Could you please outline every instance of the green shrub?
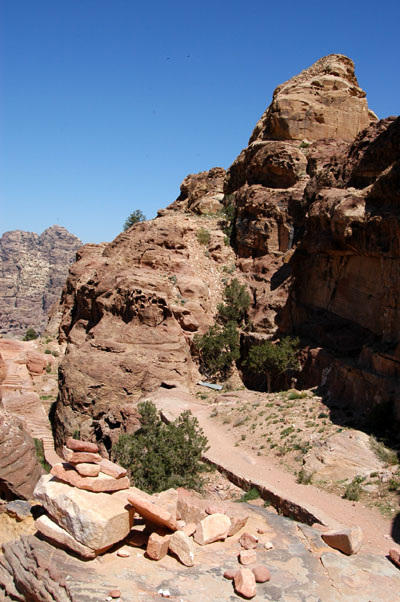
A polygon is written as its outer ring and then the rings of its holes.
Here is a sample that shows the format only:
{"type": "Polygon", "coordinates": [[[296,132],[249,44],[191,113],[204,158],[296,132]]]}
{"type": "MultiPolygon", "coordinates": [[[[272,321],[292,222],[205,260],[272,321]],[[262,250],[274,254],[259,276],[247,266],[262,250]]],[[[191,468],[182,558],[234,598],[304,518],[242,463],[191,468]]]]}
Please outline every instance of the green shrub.
{"type": "Polygon", "coordinates": [[[23,341],[28,341],[32,340],[37,339],[39,335],[38,334],[33,328],[28,328],[24,337],[23,336],[23,341]]]}
{"type": "Polygon", "coordinates": [[[181,486],[193,489],[200,489],[204,481],[201,474],[211,469],[201,459],[203,454],[208,450],[207,440],[195,417],[188,411],[181,413],[175,421],[167,425],[161,422],[155,405],[150,400],[138,404],[141,427],[135,434],[121,434],[116,444],[112,449],[113,458],[126,468],[135,486],[149,492],[156,492],[181,486]]]}
{"type": "Polygon", "coordinates": [[[224,241],[227,246],[230,245],[231,236],[232,236],[235,214],[234,195],[229,195],[224,198],[225,204],[223,210],[224,219],[220,225],[222,230],[225,235],[224,241]]]}
{"type": "Polygon", "coordinates": [[[45,349],[45,352],[43,353],[47,354],[51,354],[51,350],[49,349],[45,349]]]}
{"type": "Polygon", "coordinates": [[[257,488],[253,487],[248,491],[243,494],[240,499],[236,501],[240,502],[246,502],[261,498],[260,497],[260,494],[257,488]]]}
{"type": "Polygon", "coordinates": [[[210,232],[206,229],[202,227],[197,232],[196,236],[199,243],[203,245],[208,245],[208,244],[210,240],[210,232]]]}
{"type": "Polygon", "coordinates": [[[48,374],[52,372],[52,366],[49,364],[47,364],[46,367],[46,369],[45,369],[48,374]]]}
{"type": "Polygon", "coordinates": [[[353,501],[358,501],[361,495],[362,491],[361,484],[366,478],[360,476],[356,476],[347,486],[343,495],[343,498],[353,501]]]}
{"type": "Polygon", "coordinates": [[[271,391],[271,380],[290,369],[298,369],[298,363],[296,351],[299,342],[298,338],[287,337],[275,344],[270,341],[266,341],[260,344],[253,345],[249,350],[248,357],[245,364],[250,370],[256,373],[266,373],[268,393],[271,391]]]}
{"type": "Polygon", "coordinates": [[[218,305],[218,318],[224,323],[231,322],[235,322],[240,325],[246,317],[250,304],[250,296],[245,285],[241,285],[235,277],[225,287],[223,295],[224,302],[218,305]]]}
{"type": "Polygon", "coordinates": [[[45,459],[43,444],[42,440],[40,439],[34,438],[35,450],[37,459],[47,473],[49,473],[51,469],[51,467],[47,462],[45,459]]]}
{"type": "Polygon", "coordinates": [[[220,377],[225,378],[229,375],[232,365],[240,356],[240,346],[239,335],[235,323],[230,322],[223,327],[217,324],[213,325],[203,336],[196,335],[194,338],[194,343],[198,351],[200,360],[200,368],[202,373],[210,377],[220,377]]]}
{"type": "Polygon", "coordinates": [[[299,472],[296,479],[297,483],[302,484],[308,485],[312,482],[313,474],[314,473],[306,473],[306,471],[302,468],[299,472]]]}
{"type": "Polygon", "coordinates": [[[128,230],[131,226],[139,222],[145,221],[146,217],[141,210],[134,210],[128,217],[124,223],[123,228],[124,231],[128,230]]]}
{"type": "Polygon", "coordinates": [[[398,453],[395,450],[387,448],[382,442],[377,440],[374,436],[370,436],[370,441],[369,441],[371,449],[380,460],[388,464],[394,465],[399,463],[398,453]]]}

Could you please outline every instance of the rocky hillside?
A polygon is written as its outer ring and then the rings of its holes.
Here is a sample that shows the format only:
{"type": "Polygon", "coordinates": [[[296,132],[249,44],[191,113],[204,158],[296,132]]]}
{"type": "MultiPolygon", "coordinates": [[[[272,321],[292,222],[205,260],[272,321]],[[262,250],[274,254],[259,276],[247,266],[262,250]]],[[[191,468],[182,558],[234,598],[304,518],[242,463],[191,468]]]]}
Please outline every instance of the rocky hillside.
{"type": "Polygon", "coordinates": [[[304,352],[304,368],[299,381],[307,386],[325,384],[329,393],[368,409],[384,400],[394,403],[399,397],[396,382],[400,365],[398,319],[399,280],[398,275],[399,238],[397,214],[399,174],[399,119],[379,120],[368,108],[365,92],[358,86],[352,61],[341,55],[329,55],[276,89],[270,106],[259,121],[248,144],[225,174],[221,167],[185,178],[179,198],[154,220],[135,225],[107,245],[87,245],[78,253],[78,261],[72,266],[64,294],[61,339],[69,345],[61,369],[61,391],[54,417],[58,444],[77,429],[86,438],[98,439],[109,449],[121,430],[136,428],[136,400],[162,383],[169,388],[175,383],[189,387],[199,378],[192,356],[194,334],[204,332],[213,321],[224,284],[232,273],[248,286],[252,300],[250,315],[255,331],[242,335],[242,353],[250,339],[294,334],[301,335],[304,352]],[[230,246],[224,233],[224,206],[233,217],[230,246]]]}
{"type": "Polygon", "coordinates": [[[0,240],[0,334],[12,337],[19,337],[24,335],[30,326],[41,333],[47,325],[49,311],[52,306],[59,298],[67,276],[69,266],[74,260],[76,251],[82,244],[78,238],[68,232],[65,228],[55,225],[45,230],[41,235],[31,232],[25,232],[17,230],[4,233],[0,240]]]}

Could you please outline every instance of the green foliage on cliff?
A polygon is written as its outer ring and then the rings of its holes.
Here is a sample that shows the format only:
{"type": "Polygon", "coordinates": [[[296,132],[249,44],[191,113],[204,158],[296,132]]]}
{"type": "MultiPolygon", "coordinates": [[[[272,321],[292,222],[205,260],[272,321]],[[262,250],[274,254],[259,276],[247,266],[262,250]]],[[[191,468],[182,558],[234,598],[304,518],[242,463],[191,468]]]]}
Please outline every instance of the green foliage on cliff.
{"type": "Polygon", "coordinates": [[[23,336],[23,341],[28,341],[32,340],[37,339],[39,335],[38,334],[33,328],[28,328],[24,337],[23,336]]]}
{"type": "Polygon", "coordinates": [[[130,477],[135,486],[150,493],[162,491],[169,488],[184,487],[195,489],[200,489],[204,481],[202,474],[210,469],[201,459],[202,455],[208,450],[207,440],[195,417],[188,411],[181,413],[175,421],[166,425],[161,421],[155,405],[150,400],[138,404],[141,426],[139,430],[133,434],[121,434],[117,443],[113,446],[112,455],[117,462],[127,469],[130,477]]]}
{"type": "Polygon", "coordinates": [[[125,231],[135,224],[146,220],[146,217],[141,210],[134,210],[128,217],[125,222],[123,226],[123,230],[125,231]]]}
{"type": "Polygon", "coordinates": [[[239,325],[245,320],[250,304],[250,296],[245,285],[241,285],[235,277],[230,283],[226,285],[223,295],[224,303],[218,305],[218,319],[224,323],[233,322],[239,325]]]}
{"type": "Polygon", "coordinates": [[[264,341],[263,343],[254,345],[250,348],[245,364],[251,371],[258,374],[265,373],[267,380],[268,393],[271,391],[271,380],[290,369],[294,370],[298,369],[298,362],[296,350],[299,343],[299,338],[287,337],[276,343],[269,341],[264,341]]]}

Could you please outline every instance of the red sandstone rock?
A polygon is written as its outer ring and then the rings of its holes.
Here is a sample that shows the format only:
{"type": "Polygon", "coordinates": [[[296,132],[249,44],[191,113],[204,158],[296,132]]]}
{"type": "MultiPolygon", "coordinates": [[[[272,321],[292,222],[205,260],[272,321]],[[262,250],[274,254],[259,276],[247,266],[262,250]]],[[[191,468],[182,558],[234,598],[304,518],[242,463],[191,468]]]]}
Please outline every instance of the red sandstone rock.
{"type": "Polygon", "coordinates": [[[247,598],[253,598],[256,594],[256,584],[255,577],[253,573],[250,569],[241,569],[236,572],[234,579],[234,583],[235,591],[239,594],[247,598]]]}
{"type": "Polygon", "coordinates": [[[209,515],[200,522],[194,535],[194,541],[200,545],[205,545],[216,541],[225,539],[228,535],[231,524],[230,518],[225,515],[216,513],[216,514],[209,515]]]}
{"type": "Polygon", "coordinates": [[[26,355],[26,365],[31,375],[40,375],[44,373],[47,365],[47,359],[45,355],[34,351],[28,351],[26,355]]]}
{"type": "Polygon", "coordinates": [[[257,560],[257,555],[255,550],[242,550],[239,554],[239,562],[243,565],[247,565],[255,563],[257,560]]]}
{"type": "Polygon", "coordinates": [[[238,571],[233,569],[229,569],[225,571],[223,575],[226,579],[232,580],[234,579],[237,572],[238,571]]]}
{"type": "Polygon", "coordinates": [[[83,477],[78,474],[73,466],[66,463],[62,464],[60,463],[53,466],[50,473],[62,481],[80,489],[93,492],[110,492],[119,490],[128,489],[130,484],[128,477],[117,479],[111,478],[106,475],[95,477],[83,477]]]}
{"type": "Polygon", "coordinates": [[[146,552],[149,557],[154,560],[160,560],[165,557],[168,552],[170,541],[170,535],[162,536],[155,532],[150,535],[148,539],[147,545],[146,552]]]}
{"type": "Polygon", "coordinates": [[[100,463],[102,459],[98,453],[86,452],[81,452],[73,451],[65,446],[63,448],[63,456],[66,461],[71,464],[86,463],[100,463]]]}
{"type": "Polygon", "coordinates": [[[85,452],[98,453],[99,449],[97,444],[91,442],[78,440],[72,438],[68,438],[65,445],[69,449],[75,452],[85,452]]]}
{"type": "Polygon", "coordinates": [[[108,459],[102,458],[100,464],[100,471],[103,473],[113,477],[117,479],[127,476],[127,470],[117,464],[112,462],[108,459]]]}
{"type": "Polygon", "coordinates": [[[10,500],[16,498],[31,499],[36,484],[44,472],[37,460],[35,449],[34,441],[25,430],[22,422],[19,418],[8,413],[0,410],[0,491],[3,497],[10,500]]]}
{"type": "Polygon", "coordinates": [[[389,557],[394,564],[398,567],[400,568],[400,553],[399,551],[394,549],[390,549],[389,552],[389,557]]]}
{"type": "Polygon", "coordinates": [[[256,582],[259,583],[264,583],[270,581],[271,577],[270,573],[267,567],[261,565],[252,569],[252,571],[255,577],[256,582]]]}
{"type": "Polygon", "coordinates": [[[216,504],[210,504],[205,508],[205,512],[209,515],[218,513],[221,514],[225,514],[224,508],[220,505],[216,504]]]}
{"type": "Polygon", "coordinates": [[[175,531],[178,527],[175,519],[172,517],[171,513],[159,506],[137,495],[130,493],[127,497],[129,503],[134,507],[136,512],[141,515],[145,519],[157,525],[163,526],[175,531]]]}
{"type": "Polygon", "coordinates": [[[195,523],[187,523],[181,530],[188,536],[190,537],[191,536],[195,533],[197,526],[195,523]]]}
{"type": "Polygon", "coordinates": [[[86,477],[96,477],[99,475],[100,471],[100,464],[80,463],[74,465],[75,470],[77,471],[79,475],[86,477]]]}
{"type": "Polygon", "coordinates": [[[108,595],[112,598],[118,598],[122,595],[121,594],[120,590],[116,589],[112,589],[114,590],[109,591],[108,595]]]}
{"type": "Polygon", "coordinates": [[[257,547],[258,540],[259,539],[254,536],[246,532],[244,533],[243,533],[239,539],[239,542],[242,548],[247,549],[252,549],[257,547]]]}
{"type": "Polygon", "coordinates": [[[347,555],[355,554],[360,550],[362,542],[362,531],[360,527],[354,527],[352,528],[346,528],[338,530],[327,531],[321,535],[322,539],[331,547],[339,550],[347,555]]]}
{"type": "Polygon", "coordinates": [[[169,546],[169,550],[175,554],[183,565],[187,566],[194,566],[194,556],[195,558],[193,541],[182,531],[176,531],[170,538],[169,546]]]}
{"type": "Polygon", "coordinates": [[[40,533],[54,542],[63,547],[73,551],[83,558],[92,559],[96,557],[96,551],[78,541],[69,533],[52,520],[47,515],[41,515],[35,522],[35,526],[40,533]]]}

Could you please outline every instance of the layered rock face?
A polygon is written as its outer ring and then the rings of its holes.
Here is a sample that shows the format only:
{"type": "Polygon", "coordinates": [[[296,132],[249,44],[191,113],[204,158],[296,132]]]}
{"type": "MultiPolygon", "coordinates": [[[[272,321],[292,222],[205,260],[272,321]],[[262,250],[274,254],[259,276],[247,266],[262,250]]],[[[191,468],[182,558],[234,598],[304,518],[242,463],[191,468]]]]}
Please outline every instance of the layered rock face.
{"type": "Polygon", "coordinates": [[[291,328],[310,341],[311,346],[316,348],[310,351],[306,382],[323,381],[333,397],[357,404],[360,409],[367,410],[382,402],[395,402],[399,418],[400,406],[400,275],[400,234],[398,218],[400,179],[400,118],[388,118],[364,130],[346,150],[333,158],[325,168],[316,174],[307,187],[305,197],[309,205],[305,233],[293,260],[293,282],[287,306],[281,317],[283,328],[291,328]]]}
{"type": "Polygon", "coordinates": [[[48,318],[48,313],[53,304],[58,301],[68,273],[68,269],[75,257],[76,250],[83,244],[79,239],[60,226],[51,226],[40,235],[31,232],[13,231],[4,233],[0,240],[0,333],[7,336],[18,337],[25,334],[27,329],[31,327],[40,332],[44,331],[48,318]]]}
{"type": "Polygon", "coordinates": [[[108,450],[118,437],[121,429],[131,431],[138,427],[136,403],[143,393],[155,389],[164,381],[187,386],[199,376],[192,359],[190,349],[192,338],[199,330],[204,331],[211,322],[221,295],[222,285],[219,273],[226,262],[233,259],[233,250],[224,244],[224,236],[216,220],[180,213],[173,208],[155,220],[136,224],[107,245],[87,245],[78,252],[78,261],[72,266],[63,296],[63,315],[60,338],[69,344],[61,368],[60,394],[55,413],[55,422],[58,446],[78,429],[82,438],[99,440],[108,450]],[[201,229],[207,229],[211,238],[206,248],[196,237],[201,229]]]}

